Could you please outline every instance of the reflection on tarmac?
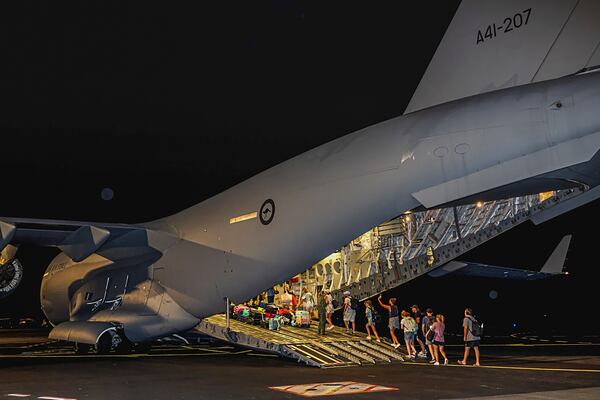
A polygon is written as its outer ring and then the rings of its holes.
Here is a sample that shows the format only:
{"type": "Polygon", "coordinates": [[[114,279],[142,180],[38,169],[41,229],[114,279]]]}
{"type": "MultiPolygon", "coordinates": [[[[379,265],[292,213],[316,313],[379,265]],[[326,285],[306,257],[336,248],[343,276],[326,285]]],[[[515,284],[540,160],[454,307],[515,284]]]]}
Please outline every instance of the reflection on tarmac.
{"type": "Polygon", "coordinates": [[[363,394],[347,394],[351,398],[397,399],[402,398],[460,398],[495,399],[516,398],[520,399],[552,397],[557,398],[600,399],[600,343],[560,343],[523,340],[518,343],[494,343],[482,345],[483,366],[479,368],[458,366],[456,362],[462,351],[462,345],[449,345],[447,352],[451,361],[449,366],[434,366],[424,362],[411,362],[361,367],[322,369],[310,367],[271,354],[261,353],[224,343],[195,339],[190,345],[173,342],[156,343],[148,353],[131,354],[77,355],[70,346],[46,340],[45,332],[0,331],[0,367],[2,371],[0,398],[75,399],[116,399],[231,398],[242,399],[254,397],[264,399],[295,398],[292,388],[320,387],[319,393],[337,393],[363,390],[363,394]],[[399,389],[385,391],[383,387],[399,389]]]}
{"type": "MultiPolygon", "coordinates": [[[[183,344],[172,341],[162,342],[155,342],[149,352],[126,354],[113,353],[101,355],[92,353],[86,354],[76,354],[72,345],[47,340],[46,331],[34,330],[21,331],[17,330],[2,330],[0,334],[0,359],[32,359],[57,358],[74,359],[78,358],[87,359],[177,357],[226,356],[238,356],[257,358],[280,358],[275,354],[260,352],[198,336],[189,337],[191,344],[183,344]]],[[[484,363],[481,368],[538,371],[554,371],[600,373],[600,343],[588,342],[579,342],[571,343],[561,340],[542,339],[538,341],[530,336],[525,337],[514,335],[510,338],[514,343],[487,343],[481,345],[484,363]]],[[[463,348],[462,344],[450,344],[446,346],[450,359],[454,361],[459,358],[463,348]]],[[[425,360],[401,363],[403,365],[417,365],[434,367],[425,360]]],[[[449,367],[465,367],[451,363],[449,367]]],[[[495,339],[501,342],[507,337],[495,339]]],[[[491,342],[495,338],[485,338],[491,342]]]]}

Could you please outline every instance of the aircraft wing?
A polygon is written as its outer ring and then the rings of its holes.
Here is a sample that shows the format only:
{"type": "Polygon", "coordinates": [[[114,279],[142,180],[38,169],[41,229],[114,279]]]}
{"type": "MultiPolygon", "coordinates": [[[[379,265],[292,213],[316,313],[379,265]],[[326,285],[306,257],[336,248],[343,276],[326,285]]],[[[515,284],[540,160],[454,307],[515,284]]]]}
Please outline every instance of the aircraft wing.
{"type": "Polygon", "coordinates": [[[4,250],[9,244],[14,245],[29,244],[43,246],[55,246],[59,248],[75,261],[81,261],[101,247],[109,238],[116,238],[135,231],[146,232],[144,227],[132,225],[53,220],[17,218],[0,218],[0,251],[4,250]]]}
{"type": "Polygon", "coordinates": [[[504,267],[472,262],[452,261],[430,272],[428,276],[435,277],[442,277],[448,275],[458,275],[476,277],[518,280],[539,280],[548,278],[552,276],[563,274],[566,257],[572,236],[568,235],[563,237],[546,262],[540,271],[536,271],[514,268],[504,267]]]}

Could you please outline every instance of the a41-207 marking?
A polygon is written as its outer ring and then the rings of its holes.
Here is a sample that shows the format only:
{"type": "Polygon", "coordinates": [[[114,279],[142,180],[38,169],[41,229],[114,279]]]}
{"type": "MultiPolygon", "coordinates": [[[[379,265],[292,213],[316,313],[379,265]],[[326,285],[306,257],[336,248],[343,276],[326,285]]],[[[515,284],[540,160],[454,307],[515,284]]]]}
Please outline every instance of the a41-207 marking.
{"type": "Polygon", "coordinates": [[[532,10],[533,9],[529,8],[521,12],[515,14],[511,17],[506,17],[503,21],[503,25],[498,25],[495,23],[489,24],[483,33],[482,30],[478,30],[476,43],[477,45],[484,42],[489,39],[496,37],[498,33],[507,33],[515,29],[517,29],[528,24],[529,18],[532,10]]]}

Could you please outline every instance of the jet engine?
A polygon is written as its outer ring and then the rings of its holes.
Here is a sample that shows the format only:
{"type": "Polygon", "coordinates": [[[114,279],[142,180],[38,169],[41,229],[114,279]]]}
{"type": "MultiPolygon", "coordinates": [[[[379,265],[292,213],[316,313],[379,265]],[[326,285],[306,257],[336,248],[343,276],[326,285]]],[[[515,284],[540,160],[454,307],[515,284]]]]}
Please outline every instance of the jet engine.
{"type": "Polygon", "coordinates": [[[19,260],[15,258],[17,247],[8,244],[0,253],[0,299],[6,298],[15,291],[22,280],[23,276],[23,268],[19,260]]]}

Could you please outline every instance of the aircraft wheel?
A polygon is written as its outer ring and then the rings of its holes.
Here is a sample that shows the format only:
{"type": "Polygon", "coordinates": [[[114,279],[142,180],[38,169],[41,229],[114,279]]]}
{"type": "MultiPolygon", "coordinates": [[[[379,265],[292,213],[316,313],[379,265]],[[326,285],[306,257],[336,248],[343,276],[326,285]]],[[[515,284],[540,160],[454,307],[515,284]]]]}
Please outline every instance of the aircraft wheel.
{"type": "Polygon", "coordinates": [[[75,343],[74,345],[74,349],[76,354],[87,354],[89,351],[91,347],[91,345],[82,343],[75,343]]]}
{"type": "Polygon", "coordinates": [[[103,334],[98,340],[95,346],[96,352],[98,354],[108,354],[110,351],[112,347],[112,338],[111,334],[107,332],[107,333],[103,334]]]}

